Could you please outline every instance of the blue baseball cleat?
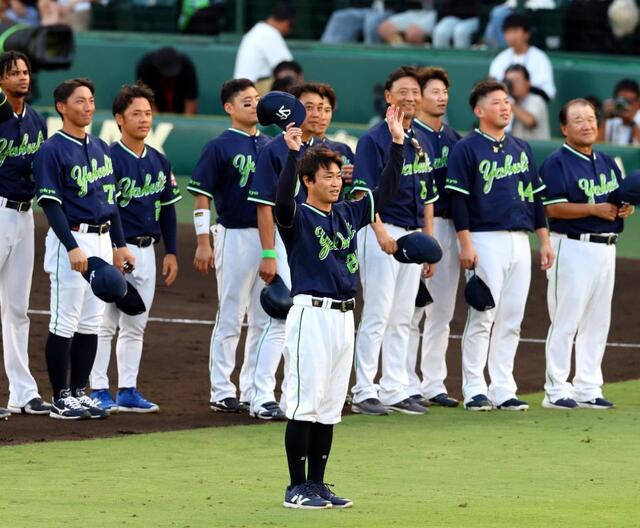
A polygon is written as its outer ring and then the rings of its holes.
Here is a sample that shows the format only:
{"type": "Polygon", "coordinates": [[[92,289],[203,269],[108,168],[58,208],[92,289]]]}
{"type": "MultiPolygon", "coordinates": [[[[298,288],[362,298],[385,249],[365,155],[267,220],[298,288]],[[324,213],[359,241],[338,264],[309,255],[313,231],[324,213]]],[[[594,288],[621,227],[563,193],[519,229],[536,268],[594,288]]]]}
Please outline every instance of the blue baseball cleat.
{"type": "Polygon", "coordinates": [[[154,413],[159,411],[159,406],[145,399],[135,387],[123,388],[119,389],[116,398],[116,402],[119,412],[145,413],[154,413]]]}
{"type": "Polygon", "coordinates": [[[113,399],[109,390],[107,389],[99,389],[94,391],[90,394],[90,398],[96,401],[99,407],[111,414],[118,412],[118,407],[116,403],[113,399]]]}

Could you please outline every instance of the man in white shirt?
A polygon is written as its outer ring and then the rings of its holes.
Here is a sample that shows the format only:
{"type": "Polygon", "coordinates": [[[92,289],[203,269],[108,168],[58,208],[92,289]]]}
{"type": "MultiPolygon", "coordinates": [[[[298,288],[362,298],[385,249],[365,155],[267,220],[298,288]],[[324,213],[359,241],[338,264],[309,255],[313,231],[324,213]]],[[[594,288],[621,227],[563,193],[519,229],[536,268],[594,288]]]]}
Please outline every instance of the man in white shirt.
{"type": "Polygon", "coordinates": [[[508,67],[505,73],[504,82],[509,90],[509,94],[513,100],[512,105],[512,113],[513,117],[509,132],[521,139],[528,140],[550,140],[550,130],[547,104],[543,97],[531,92],[530,75],[526,67],[520,64],[515,64],[508,67]]]}
{"type": "Polygon", "coordinates": [[[503,32],[505,40],[509,47],[497,55],[491,63],[489,75],[497,80],[503,80],[506,69],[513,64],[523,64],[530,73],[532,90],[548,100],[554,99],[556,91],[551,64],[546,54],[537,47],[529,45],[530,35],[529,23],[526,17],[514,13],[506,18],[503,25],[503,32]]]}
{"type": "Polygon", "coordinates": [[[622,79],[616,85],[614,89],[614,99],[609,99],[604,102],[604,113],[606,118],[604,128],[604,137],[599,139],[611,144],[627,146],[638,146],[640,143],[640,87],[636,81],[632,79],[622,79]]]}
{"type": "MultiPolygon", "coordinates": [[[[245,34],[241,42],[237,53],[233,78],[247,78],[255,82],[264,79],[271,79],[274,67],[284,61],[291,61],[293,57],[284,39],[292,31],[295,14],[295,9],[282,1],[275,5],[266,21],[257,22],[250,31],[245,34]]],[[[268,82],[269,88],[272,82],[268,82]]]]}

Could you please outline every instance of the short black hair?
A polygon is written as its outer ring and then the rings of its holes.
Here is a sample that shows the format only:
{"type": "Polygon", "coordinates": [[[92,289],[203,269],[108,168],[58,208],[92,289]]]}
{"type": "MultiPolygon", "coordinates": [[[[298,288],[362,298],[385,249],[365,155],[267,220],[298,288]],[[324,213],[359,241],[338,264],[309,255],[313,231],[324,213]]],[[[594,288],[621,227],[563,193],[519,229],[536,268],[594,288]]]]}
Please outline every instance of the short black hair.
{"type": "Polygon", "coordinates": [[[514,29],[518,28],[522,29],[528,33],[530,32],[530,22],[528,17],[515,13],[510,15],[505,18],[502,27],[503,32],[509,29],[514,29]]]}
{"type": "Polygon", "coordinates": [[[385,91],[391,90],[393,83],[398,80],[405,77],[410,77],[416,80],[420,87],[421,92],[423,88],[423,83],[420,74],[419,69],[415,66],[401,66],[390,73],[385,83],[384,88],[385,91]]]}
{"type": "Polygon", "coordinates": [[[8,74],[12,67],[16,64],[18,60],[23,60],[27,67],[30,77],[32,73],[32,70],[30,62],[27,56],[21,52],[15,51],[7,51],[0,54],[0,78],[4,78],[8,74]]]}
{"type": "Polygon", "coordinates": [[[289,89],[289,93],[290,93],[299,99],[304,93],[315,93],[321,97],[325,97],[326,91],[323,84],[311,82],[306,82],[308,83],[297,84],[293,86],[289,89]]]}
{"type": "Polygon", "coordinates": [[[592,108],[597,118],[597,111],[595,107],[592,102],[585,98],[576,98],[570,100],[564,104],[561,108],[559,112],[559,121],[562,126],[567,126],[567,119],[568,111],[571,106],[578,105],[588,106],[592,108]]]}
{"type": "Polygon", "coordinates": [[[275,4],[270,12],[269,16],[277,20],[282,21],[293,21],[296,16],[296,9],[288,2],[284,1],[280,1],[275,4]]]}
{"type": "Polygon", "coordinates": [[[336,94],[332,86],[327,83],[319,83],[320,87],[323,92],[323,97],[326,97],[329,101],[332,110],[335,110],[337,102],[336,94]]]}
{"type": "Polygon", "coordinates": [[[310,181],[315,182],[315,177],[316,173],[320,168],[329,169],[331,165],[335,163],[340,170],[342,167],[342,156],[324,146],[318,146],[307,149],[299,163],[298,170],[301,180],[305,175],[310,181]]]}
{"type": "Polygon", "coordinates": [[[617,82],[614,89],[614,95],[617,95],[621,91],[628,91],[632,92],[636,94],[636,96],[640,96],[640,89],[639,85],[634,79],[624,78],[617,82]]]}
{"type": "Polygon", "coordinates": [[[507,88],[504,84],[493,79],[486,79],[478,82],[474,85],[469,96],[469,103],[472,110],[475,109],[478,102],[489,94],[496,91],[502,91],[508,94],[507,88]]]}
{"type": "Polygon", "coordinates": [[[445,69],[440,67],[426,67],[419,70],[423,91],[429,81],[435,80],[441,80],[447,89],[450,87],[450,80],[448,75],[445,69]]]}
{"type": "Polygon", "coordinates": [[[255,88],[255,84],[250,80],[246,78],[240,78],[227,81],[222,85],[220,93],[220,98],[222,105],[233,100],[238,93],[252,87],[255,88]]]}
{"type": "Polygon", "coordinates": [[[134,99],[139,98],[147,99],[151,106],[153,107],[155,101],[153,91],[145,84],[141,81],[138,81],[131,85],[124,84],[121,89],[114,99],[112,106],[112,113],[114,116],[118,114],[122,115],[130,105],[134,99]]]}
{"type": "Polygon", "coordinates": [[[524,65],[520,64],[511,64],[505,71],[505,77],[508,72],[520,72],[527,81],[530,81],[530,75],[528,70],[524,65]]]}
{"type": "Polygon", "coordinates": [[[277,78],[280,72],[289,70],[293,71],[298,75],[303,75],[303,70],[300,64],[296,61],[282,61],[277,64],[273,70],[272,76],[277,78]]]}
{"type": "MultiPolygon", "coordinates": [[[[94,96],[95,90],[93,81],[87,78],[80,77],[66,80],[57,85],[53,92],[54,102],[56,106],[58,102],[65,103],[73,92],[80,87],[87,87],[94,96]]],[[[59,112],[58,113],[62,119],[63,115],[59,112]]],[[[56,110],[57,112],[57,105],[56,110]]]]}

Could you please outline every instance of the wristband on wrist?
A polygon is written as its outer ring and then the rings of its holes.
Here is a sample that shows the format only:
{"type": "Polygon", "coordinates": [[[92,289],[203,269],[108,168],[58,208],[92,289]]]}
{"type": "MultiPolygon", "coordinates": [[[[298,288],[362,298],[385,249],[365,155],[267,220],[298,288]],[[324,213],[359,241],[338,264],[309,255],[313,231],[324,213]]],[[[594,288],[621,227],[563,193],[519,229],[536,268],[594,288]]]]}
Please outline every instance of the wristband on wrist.
{"type": "Polygon", "coordinates": [[[202,235],[209,234],[210,222],[210,210],[206,209],[197,209],[193,211],[193,219],[196,235],[202,235]]]}
{"type": "Polygon", "coordinates": [[[261,253],[261,258],[272,259],[276,259],[277,255],[276,250],[274,249],[263,249],[261,253]]]}

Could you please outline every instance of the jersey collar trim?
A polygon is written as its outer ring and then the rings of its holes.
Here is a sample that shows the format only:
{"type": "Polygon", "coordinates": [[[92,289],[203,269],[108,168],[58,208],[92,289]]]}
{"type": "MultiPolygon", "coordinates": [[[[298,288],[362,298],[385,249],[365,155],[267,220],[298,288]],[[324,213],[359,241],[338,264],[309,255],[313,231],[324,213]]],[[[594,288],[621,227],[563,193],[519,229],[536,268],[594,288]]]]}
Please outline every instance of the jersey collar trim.
{"type": "Polygon", "coordinates": [[[503,143],[507,137],[505,133],[501,139],[497,139],[490,135],[483,132],[478,128],[475,128],[474,131],[492,142],[497,143],[503,143]]]}
{"type": "Polygon", "coordinates": [[[414,118],[414,121],[420,126],[433,133],[439,133],[443,131],[444,129],[444,125],[442,125],[439,131],[437,131],[424,122],[417,118],[414,118]]]}
{"type": "Polygon", "coordinates": [[[21,114],[16,114],[18,113],[13,112],[14,117],[20,119],[25,117],[27,110],[27,105],[28,104],[24,103],[23,110],[21,114]]]}
{"type": "Polygon", "coordinates": [[[256,129],[256,134],[252,135],[244,131],[231,127],[227,129],[232,132],[234,132],[247,137],[255,137],[260,136],[260,131],[256,129]]]}
{"type": "MultiPolygon", "coordinates": [[[[583,159],[590,162],[592,158],[578,151],[566,143],[561,146],[566,149],[570,152],[583,159]]],[[[593,157],[593,160],[595,160],[596,156],[595,152],[592,153],[593,157]]]]}
{"type": "Polygon", "coordinates": [[[140,159],[146,157],[147,153],[147,149],[145,144],[145,146],[142,155],[138,156],[135,152],[130,149],[120,140],[118,140],[117,143],[121,148],[131,155],[137,159],[140,159]]]}
{"type": "Polygon", "coordinates": [[[89,134],[85,134],[85,141],[84,143],[76,138],[73,137],[61,130],[57,130],[59,131],[55,132],[64,138],[78,145],[82,146],[89,143],[89,134]]]}
{"type": "Polygon", "coordinates": [[[305,203],[301,204],[311,210],[324,217],[327,217],[328,215],[328,214],[312,206],[305,202],[305,203]]]}

